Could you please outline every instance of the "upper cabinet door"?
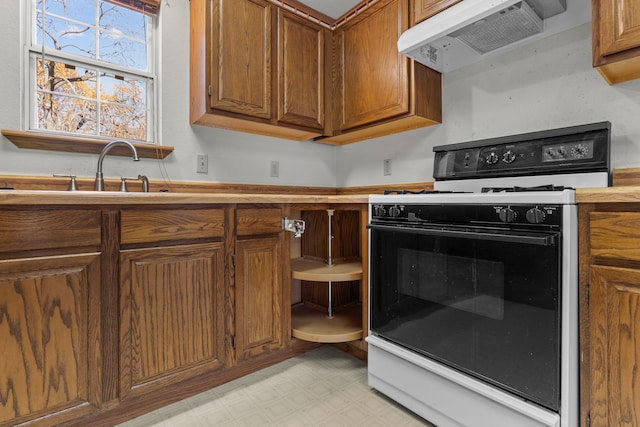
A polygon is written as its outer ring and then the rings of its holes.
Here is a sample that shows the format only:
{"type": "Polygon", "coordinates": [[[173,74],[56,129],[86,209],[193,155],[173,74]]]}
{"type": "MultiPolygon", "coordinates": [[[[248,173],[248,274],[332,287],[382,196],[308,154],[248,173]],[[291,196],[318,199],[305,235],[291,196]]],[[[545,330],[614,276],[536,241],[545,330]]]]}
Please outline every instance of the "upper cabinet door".
{"type": "Polygon", "coordinates": [[[266,0],[213,0],[211,74],[211,92],[210,102],[211,108],[267,119],[271,117],[271,50],[272,36],[271,31],[272,7],[266,0]]]}
{"type": "Polygon", "coordinates": [[[308,127],[321,130],[324,126],[324,51],[324,29],[320,26],[279,8],[278,13],[278,90],[278,122],[308,127]]]}
{"type": "Polygon", "coordinates": [[[412,23],[416,24],[438,13],[455,4],[463,0],[413,0],[413,16],[412,23]]]}
{"type": "Polygon", "coordinates": [[[596,2],[600,4],[600,31],[601,55],[608,55],[620,52],[640,46],[640,5],[637,0],[617,0],[613,1],[602,1],[596,2]]]}
{"type": "Polygon", "coordinates": [[[341,79],[339,83],[340,102],[342,110],[339,128],[343,130],[400,115],[409,112],[409,60],[398,52],[397,41],[402,32],[408,28],[408,1],[382,1],[380,6],[373,6],[366,17],[349,22],[337,30],[338,54],[337,60],[341,63],[341,79]]]}

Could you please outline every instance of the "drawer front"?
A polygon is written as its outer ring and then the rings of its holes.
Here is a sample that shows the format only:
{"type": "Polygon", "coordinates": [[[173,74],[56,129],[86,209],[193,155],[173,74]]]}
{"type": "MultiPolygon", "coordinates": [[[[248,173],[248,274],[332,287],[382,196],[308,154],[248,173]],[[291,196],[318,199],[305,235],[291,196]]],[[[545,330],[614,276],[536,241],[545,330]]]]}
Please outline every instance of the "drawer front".
{"type": "Polygon", "coordinates": [[[224,237],[224,209],[192,209],[176,208],[174,209],[134,209],[121,211],[121,244],[134,244],[189,240],[220,238],[224,237]]]}
{"type": "Polygon", "coordinates": [[[258,235],[278,233],[282,231],[282,213],[280,208],[238,208],[236,212],[236,234],[239,236],[258,235]]]}
{"type": "Polygon", "coordinates": [[[640,212],[594,212],[590,214],[590,243],[592,256],[604,258],[612,258],[625,260],[640,261],[640,212]]]}
{"type": "Polygon", "coordinates": [[[101,216],[99,211],[74,209],[49,210],[0,210],[0,253],[79,247],[98,247],[101,242],[101,216]]]}

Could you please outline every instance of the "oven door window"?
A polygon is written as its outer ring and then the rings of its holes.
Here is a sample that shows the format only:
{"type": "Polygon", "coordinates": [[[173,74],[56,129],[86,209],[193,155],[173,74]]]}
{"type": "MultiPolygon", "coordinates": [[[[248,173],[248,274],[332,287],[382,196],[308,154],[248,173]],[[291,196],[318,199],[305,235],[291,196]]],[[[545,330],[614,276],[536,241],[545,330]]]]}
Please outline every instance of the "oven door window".
{"type": "Polygon", "coordinates": [[[560,371],[560,233],[537,233],[502,230],[439,228],[416,229],[371,225],[370,326],[372,333],[503,389],[553,410],[559,410],[560,371]]]}

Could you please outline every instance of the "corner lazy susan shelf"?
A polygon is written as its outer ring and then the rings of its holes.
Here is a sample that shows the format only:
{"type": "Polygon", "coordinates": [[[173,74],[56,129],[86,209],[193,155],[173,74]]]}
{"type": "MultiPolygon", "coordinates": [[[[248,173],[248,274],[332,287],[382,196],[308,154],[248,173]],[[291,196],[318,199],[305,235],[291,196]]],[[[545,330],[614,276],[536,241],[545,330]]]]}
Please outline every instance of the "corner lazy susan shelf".
{"type": "Polygon", "coordinates": [[[333,210],[328,208],[329,223],[328,242],[329,253],[327,262],[315,259],[301,258],[291,260],[292,278],[307,281],[328,282],[328,313],[323,312],[309,308],[303,305],[292,308],[292,335],[297,338],[308,341],[326,343],[335,343],[353,341],[362,337],[362,318],[361,308],[357,305],[341,309],[334,313],[332,306],[332,289],[333,283],[349,282],[362,279],[362,263],[358,261],[333,261],[331,253],[331,245],[332,237],[331,222],[333,215],[333,210]]]}

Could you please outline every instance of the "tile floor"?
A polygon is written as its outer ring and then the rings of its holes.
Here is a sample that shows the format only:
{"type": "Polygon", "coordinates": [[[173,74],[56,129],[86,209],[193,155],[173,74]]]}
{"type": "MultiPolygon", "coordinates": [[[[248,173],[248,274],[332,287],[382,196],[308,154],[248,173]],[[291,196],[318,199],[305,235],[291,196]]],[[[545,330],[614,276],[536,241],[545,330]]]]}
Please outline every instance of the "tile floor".
{"type": "Polygon", "coordinates": [[[364,426],[371,427],[382,426],[405,427],[434,426],[367,386],[366,364],[330,345],[324,345],[303,355],[283,362],[121,424],[120,427],[192,427],[291,426],[295,427],[310,426],[342,426],[349,427],[364,426]]]}

